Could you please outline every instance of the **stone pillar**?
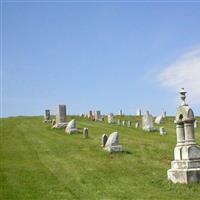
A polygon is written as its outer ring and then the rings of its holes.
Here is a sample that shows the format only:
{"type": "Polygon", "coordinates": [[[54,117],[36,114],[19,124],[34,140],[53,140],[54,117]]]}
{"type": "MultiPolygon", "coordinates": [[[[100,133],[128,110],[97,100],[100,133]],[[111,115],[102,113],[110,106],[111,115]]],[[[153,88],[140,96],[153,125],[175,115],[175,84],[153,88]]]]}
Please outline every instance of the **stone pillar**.
{"type": "Polygon", "coordinates": [[[184,124],[182,123],[178,124],[176,124],[176,129],[177,141],[177,145],[175,146],[182,146],[184,144],[185,140],[185,139],[184,124]]]}
{"type": "Polygon", "coordinates": [[[185,122],[184,125],[185,139],[185,143],[190,144],[196,144],[195,140],[195,136],[194,132],[195,134],[194,125],[194,121],[190,121],[192,122],[185,122]]]}

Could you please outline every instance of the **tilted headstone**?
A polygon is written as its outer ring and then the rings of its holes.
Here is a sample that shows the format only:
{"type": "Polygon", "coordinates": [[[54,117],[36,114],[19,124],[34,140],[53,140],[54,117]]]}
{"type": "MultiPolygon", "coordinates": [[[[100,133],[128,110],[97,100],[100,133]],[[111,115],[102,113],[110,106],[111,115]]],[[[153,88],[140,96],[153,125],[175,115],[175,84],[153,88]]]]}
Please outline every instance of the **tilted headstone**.
{"type": "Polygon", "coordinates": [[[105,147],[105,145],[107,141],[108,138],[106,134],[103,134],[102,137],[102,145],[100,146],[105,147]]]}
{"type": "Polygon", "coordinates": [[[88,138],[88,128],[84,128],[83,131],[83,138],[88,138]]]}
{"type": "Polygon", "coordinates": [[[180,92],[181,102],[180,106],[179,106],[177,111],[175,120],[176,128],[177,143],[175,148],[174,151],[174,161],[171,162],[171,167],[172,168],[167,171],[168,179],[172,181],[174,183],[186,183],[186,184],[194,182],[200,182],[200,146],[196,145],[195,135],[194,122],[195,120],[193,110],[187,105],[185,101],[186,95],[184,88],[182,88],[180,92]]]}
{"type": "Polygon", "coordinates": [[[54,119],[52,119],[52,123],[51,121],[52,125],[54,125],[56,124],[56,120],[54,119]]]}
{"type": "Polygon", "coordinates": [[[68,124],[65,130],[66,133],[71,134],[77,132],[78,130],[76,127],[76,123],[75,119],[72,119],[68,124]]]}
{"type": "Polygon", "coordinates": [[[163,119],[163,117],[164,116],[160,115],[156,117],[155,122],[157,124],[158,124],[162,123],[163,119]]]}
{"type": "Polygon", "coordinates": [[[110,152],[120,152],[124,149],[122,149],[122,145],[119,144],[119,136],[118,132],[114,132],[111,134],[110,135],[105,145],[105,148],[104,149],[110,152]]]}
{"type": "Polygon", "coordinates": [[[153,118],[151,114],[149,114],[149,111],[146,111],[143,116],[142,119],[142,128],[145,132],[146,131],[150,132],[155,130],[155,128],[153,126],[153,118]]]}
{"type": "Polygon", "coordinates": [[[44,121],[42,122],[47,123],[51,123],[50,110],[45,110],[44,117],[44,121]]]}
{"type": "Polygon", "coordinates": [[[166,135],[167,134],[164,127],[160,127],[160,135],[166,135]]]}

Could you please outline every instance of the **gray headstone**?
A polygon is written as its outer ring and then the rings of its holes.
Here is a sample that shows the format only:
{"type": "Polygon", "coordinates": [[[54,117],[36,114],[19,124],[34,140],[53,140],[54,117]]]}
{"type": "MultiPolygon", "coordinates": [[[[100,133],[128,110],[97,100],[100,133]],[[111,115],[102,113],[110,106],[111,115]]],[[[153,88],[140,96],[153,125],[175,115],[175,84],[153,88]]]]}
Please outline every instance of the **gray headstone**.
{"type": "Polygon", "coordinates": [[[107,141],[108,138],[106,134],[103,134],[102,137],[102,147],[105,147],[105,145],[107,141]]]}
{"type": "Polygon", "coordinates": [[[83,131],[83,138],[88,138],[88,128],[84,128],[83,131]]]}

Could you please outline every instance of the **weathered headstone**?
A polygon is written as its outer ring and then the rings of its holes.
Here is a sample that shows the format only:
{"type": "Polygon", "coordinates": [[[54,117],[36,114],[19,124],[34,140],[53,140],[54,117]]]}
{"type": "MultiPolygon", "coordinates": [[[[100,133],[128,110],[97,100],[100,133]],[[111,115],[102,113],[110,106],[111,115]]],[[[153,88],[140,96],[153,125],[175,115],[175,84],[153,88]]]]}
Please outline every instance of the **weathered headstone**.
{"type": "Polygon", "coordinates": [[[122,126],[125,126],[126,125],[126,121],[122,121],[122,126]]]}
{"type": "Polygon", "coordinates": [[[155,128],[153,126],[153,118],[151,114],[149,114],[149,111],[146,111],[143,116],[142,119],[142,128],[145,132],[146,131],[150,132],[155,130],[155,128]]]}
{"type": "Polygon", "coordinates": [[[139,128],[140,126],[139,122],[136,122],[135,124],[135,128],[139,128]]]}
{"type": "Polygon", "coordinates": [[[66,127],[68,123],[67,123],[66,119],[67,121],[66,116],[66,105],[59,105],[58,108],[56,118],[56,124],[51,128],[61,128],[66,127]]]}
{"type": "Polygon", "coordinates": [[[109,124],[114,123],[114,117],[113,113],[111,113],[107,116],[108,122],[109,124]]]}
{"type": "Polygon", "coordinates": [[[123,114],[122,110],[119,110],[119,116],[122,116],[123,114]]]}
{"type": "Polygon", "coordinates": [[[167,134],[164,127],[160,127],[160,135],[166,135],[167,134]]]}
{"type": "Polygon", "coordinates": [[[106,134],[103,134],[102,137],[102,145],[100,146],[105,147],[105,145],[107,141],[108,138],[106,134]]]}
{"type": "Polygon", "coordinates": [[[119,125],[121,125],[121,120],[119,118],[117,121],[117,125],[121,126],[119,125]]]}
{"type": "Polygon", "coordinates": [[[56,124],[56,120],[54,119],[52,119],[52,122],[51,122],[53,126],[56,124]]]}
{"type": "Polygon", "coordinates": [[[168,179],[172,181],[174,183],[186,183],[186,184],[194,182],[200,182],[200,146],[196,146],[195,135],[194,122],[195,120],[193,110],[185,103],[186,93],[183,87],[180,92],[181,98],[181,103],[177,111],[175,120],[176,128],[177,142],[176,146],[174,150],[174,161],[171,162],[171,169],[169,169],[167,173],[168,177],[168,179]]]}
{"type": "Polygon", "coordinates": [[[196,119],[194,123],[194,128],[198,128],[198,121],[196,119]]]}
{"type": "Polygon", "coordinates": [[[131,127],[132,124],[131,121],[127,121],[127,127],[131,127]]]}
{"type": "Polygon", "coordinates": [[[96,112],[95,110],[95,121],[101,121],[102,120],[101,117],[101,111],[97,110],[96,112]]]}
{"type": "Polygon", "coordinates": [[[88,128],[83,128],[83,138],[88,138],[88,128]]]}
{"type": "Polygon", "coordinates": [[[75,119],[72,119],[68,124],[65,130],[66,133],[71,134],[77,132],[78,130],[76,126],[76,122],[75,119]]]}
{"type": "Polygon", "coordinates": [[[121,152],[122,150],[122,145],[119,144],[119,136],[118,132],[114,132],[111,134],[110,135],[105,145],[105,148],[104,149],[110,152],[121,152]]]}
{"type": "Polygon", "coordinates": [[[157,124],[159,124],[163,122],[163,117],[164,116],[160,115],[156,117],[155,122],[157,124]]]}
{"type": "Polygon", "coordinates": [[[44,117],[44,121],[42,122],[47,123],[51,123],[50,110],[45,110],[44,117]]]}

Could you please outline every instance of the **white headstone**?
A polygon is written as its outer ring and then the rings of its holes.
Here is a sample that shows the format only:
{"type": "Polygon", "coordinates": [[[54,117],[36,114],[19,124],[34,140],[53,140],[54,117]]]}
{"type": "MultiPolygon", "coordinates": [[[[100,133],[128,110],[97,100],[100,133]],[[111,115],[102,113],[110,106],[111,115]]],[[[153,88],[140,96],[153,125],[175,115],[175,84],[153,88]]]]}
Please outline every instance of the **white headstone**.
{"type": "Polygon", "coordinates": [[[152,131],[156,130],[155,129],[153,126],[153,118],[151,114],[149,114],[149,111],[146,111],[143,116],[142,119],[142,129],[149,132],[152,131]]]}
{"type": "Polygon", "coordinates": [[[113,113],[111,113],[106,117],[108,118],[108,122],[109,124],[114,123],[114,117],[113,113]]]}
{"type": "Polygon", "coordinates": [[[117,121],[117,125],[121,125],[121,120],[119,118],[117,121]]]}
{"type": "Polygon", "coordinates": [[[72,119],[68,124],[65,130],[66,133],[71,134],[78,131],[77,127],[76,129],[76,124],[75,119],[72,119]]]}
{"type": "Polygon", "coordinates": [[[83,128],[83,138],[88,138],[88,128],[83,128]]]}
{"type": "Polygon", "coordinates": [[[127,121],[127,126],[130,127],[131,127],[131,123],[132,125],[131,121],[127,121]]]}
{"type": "Polygon", "coordinates": [[[141,109],[138,109],[136,113],[137,116],[141,116],[141,109]]]}
{"type": "Polygon", "coordinates": [[[135,128],[139,128],[140,126],[139,122],[136,122],[135,124],[135,128]]]}
{"type": "Polygon", "coordinates": [[[166,135],[166,131],[165,131],[164,127],[160,127],[160,135],[166,135]]]}
{"type": "Polygon", "coordinates": [[[122,150],[122,145],[119,144],[119,136],[118,132],[114,132],[111,134],[110,135],[105,145],[105,150],[109,151],[110,152],[121,152],[122,150]]]}
{"type": "Polygon", "coordinates": [[[162,123],[163,119],[163,117],[164,116],[160,115],[156,117],[155,122],[157,124],[158,124],[162,123]]]}

